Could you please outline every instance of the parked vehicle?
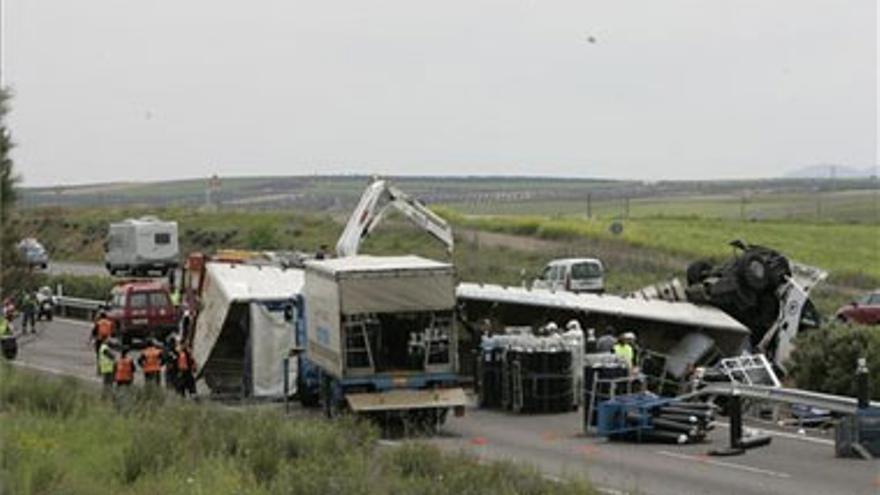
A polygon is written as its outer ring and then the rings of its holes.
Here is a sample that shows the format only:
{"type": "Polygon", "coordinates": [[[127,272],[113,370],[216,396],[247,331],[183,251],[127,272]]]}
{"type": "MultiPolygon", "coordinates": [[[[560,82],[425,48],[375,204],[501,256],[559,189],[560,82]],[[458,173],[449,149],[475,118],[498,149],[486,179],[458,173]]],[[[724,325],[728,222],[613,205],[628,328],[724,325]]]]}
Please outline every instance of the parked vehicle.
{"type": "Polygon", "coordinates": [[[383,420],[398,418],[409,425],[433,428],[443,423],[450,408],[463,415],[466,398],[458,380],[455,284],[454,270],[451,265],[414,256],[386,257],[353,256],[330,260],[306,262],[304,292],[306,323],[305,355],[300,361],[302,369],[300,394],[305,404],[313,403],[316,394],[327,416],[335,416],[342,408],[383,420]],[[311,372],[317,369],[317,380],[310,381],[311,372]]]}
{"type": "Polygon", "coordinates": [[[25,238],[19,242],[18,247],[20,254],[28,265],[32,267],[39,267],[45,270],[48,266],[49,260],[48,252],[42,244],[34,238],[25,238]]]}
{"type": "Polygon", "coordinates": [[[48,286],[43,286],[36,292],[36,298],[38,306],[37,319],[45,319],[49,321],[53,319],[55,308],[57,305],[57,298],[48,286]]]}
{"type": "Polygon", "coordinates": [[[122,222],[111,224],[105,246],[105,266],[112,276],[119,272],[127,272],[133,275],[144,275],[151,271],[159,271],[163,276],[176,269],[179,263],[178,226],[175,221],[164,221],[149,216],[138,219],[128,219],[122,222]]]}
{"type": "Polygon", "coordinates": [[[546,265],[539,278],[534,281],[533,287],[557,291],[566,291],[578,293],[583,292],[601,293],[605,291],[604,280],[604,267],[601,261],[595,258],[569,258],[554,260],[546,265]]]}
{"type": "Polygon", "coordinates": [[[151,337],[165,340],[168,334],[177,331],[178,317],[177,310],[172,304],[168,288],[164,283],[152,280],[119,281],[111,291],[111,296],[106,308],[108,316],[114,323],[114,335],[127,344],[131,344],[133,340],[151,337]]]}
{"type": "Polygon", "coordinates": [[[880,325],[880,288],[876,291],[866,294],[849,304],[838,309],[836,316],[838,320],[849,323],[857,323],[867,325],[880,325]]]}

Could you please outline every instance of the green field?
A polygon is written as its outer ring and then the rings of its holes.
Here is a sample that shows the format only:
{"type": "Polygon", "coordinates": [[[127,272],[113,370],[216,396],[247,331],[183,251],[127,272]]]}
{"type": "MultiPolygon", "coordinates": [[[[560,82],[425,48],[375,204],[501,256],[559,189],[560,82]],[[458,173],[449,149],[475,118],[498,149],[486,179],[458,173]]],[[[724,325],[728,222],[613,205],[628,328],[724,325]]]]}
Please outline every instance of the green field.
{"type": "Polygon", "coordinates": [[[582,219],[573,217],[507,216],[480,217],[455,215],[446,212],[457,224],[480,229],[550,239],[563,239],[592,238],[616,241],[632,246],[649,248],[694,259],[723,257],[732,253],[727,243],[734,239],[743,239],[750,243],[765,245],[779,250],[794,260],[829,270],[834,280],[860,286],[868,286],[880,280],[880,224],[847,224],[774,221],[745,221],[695,217],[673,218],[633,218],[621,221],[624,232],[618,236],[609,232],[611,221],[582,219]]]}
{"type": "MultiPolygon", "coordinates": [[[[848,190],[792,193],[752,193],[748,196],[724,194],[718,195],[700,195],[636,198],[593,199],[590,203],[589,211],[592,218],[604,219],[625,218],[679,217],[690,216],[736,220],[787,220],[826,223],[842,222],[880,224],[880,190],[848,190]]],[[[556,200],[468,202],[444,205],[469,215],[530,215],[555,216],[587,216],[588,206],[586,198],[580,200],[556,200]]]]}
{"type": "Polygon", "coordinates": [[[286,416],[274,408],[232,409],[210,404],[192,404],[149,390],[133,389],[115,399],[101,400],[96,390],[89,389],[72,379],[58,380],[15,369],[0,362],[0,493],[22,495],[182,494],[324,495],[435,494],[489,493],[498,494],[594,494],[585,481],[546,481],[536,469],[505,463],[484,463],[464,454],[445,453],[419,442],[392,448],[380,446],[373,426],[348,418],[332,421],[303,416],[286,416]]]}

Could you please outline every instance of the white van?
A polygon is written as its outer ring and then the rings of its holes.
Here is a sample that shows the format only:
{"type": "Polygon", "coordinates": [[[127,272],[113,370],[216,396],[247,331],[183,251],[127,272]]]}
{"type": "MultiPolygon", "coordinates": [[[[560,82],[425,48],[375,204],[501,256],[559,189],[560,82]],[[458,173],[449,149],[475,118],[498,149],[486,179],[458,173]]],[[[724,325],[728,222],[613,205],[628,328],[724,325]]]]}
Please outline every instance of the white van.
{"type": "Polygon", "coordinates": [[[533,287],[557,291],[604,293],[604,267],[600,260],[593,258],[569,258],[554,260],[547,264],[539,278],[534,281],[533,287]]]}
{"type": "Polygon", "coordinates": [[[178,225],[173,221],[163,221],[153,217],[143,217],[139,219],[130,219],[110,225],[105,247],[105,266],[112,275],[118,272],[128,272],[134,275],[146,274],[148,271],[155,270],[160,272],[164,275],[177,267],[179,262],[178,225]]]}

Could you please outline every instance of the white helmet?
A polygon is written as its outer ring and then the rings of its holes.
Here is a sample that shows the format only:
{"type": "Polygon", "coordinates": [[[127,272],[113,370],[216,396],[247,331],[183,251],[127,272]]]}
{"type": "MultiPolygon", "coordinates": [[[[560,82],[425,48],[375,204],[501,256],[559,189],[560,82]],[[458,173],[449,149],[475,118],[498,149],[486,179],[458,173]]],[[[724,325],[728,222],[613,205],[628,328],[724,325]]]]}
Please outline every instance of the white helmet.
{"type": "Polygon", "coordinates": [[[581,330],[582,330],[581,326],[578,320],[574,319],[572,319],[566,324],[566,328],[568,331],[581,330]]]}
{"type": "Polygon", "coordinates": [[[558,331],[558,325],[554,322],[550,321],[545,327],[545,331],[553,332],[558,331]]]}

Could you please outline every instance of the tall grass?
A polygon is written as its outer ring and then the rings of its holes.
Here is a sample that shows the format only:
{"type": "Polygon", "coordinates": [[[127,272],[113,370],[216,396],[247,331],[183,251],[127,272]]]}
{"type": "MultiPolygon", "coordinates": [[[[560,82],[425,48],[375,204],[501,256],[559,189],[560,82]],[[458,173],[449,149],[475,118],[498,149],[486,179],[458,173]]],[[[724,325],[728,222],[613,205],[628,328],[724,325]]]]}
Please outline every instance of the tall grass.
{"type": "Polygon", "coordinates": [[[466,455],[451,455],[419,443],[397,448],[378,447],[374,427],[348,418],[335,423],[318,419],[291,419],[273,410],[234,411],[173,400],[157,401],[157,396],[135,390],[124,401],[103,401],[76,382],[47,379],[3,365],[0,374],[0,494],[172,494],[394,494],[460,494],[464,493],[541,494],[593,493],[582,482],[554,483],[544,480],[536,470],[505,464],[481,464],[466,455]]]}
{"type": "Polygon", "coordinates": [[[642,218],[623,221],[623,233],[617,236],[609,231],[610,222],[572,218],[557,218],[528,216],[465,217],[444,212],[460,225],[485,230],[537,237],[554,240],[568,240],[587,238],[610,240],[633,246],[657,249],[663,252],[695,258],[716,258],[729,255],[731,251],[727,244],[731,240],[738,239],[775,248],[795,260],[830,270],[836,279],[852,285],[867,287],[880,282],[880,226],[869,224],[815,224],[778,221],[749,222],[695,217],[687,218],[642,218]]]}

